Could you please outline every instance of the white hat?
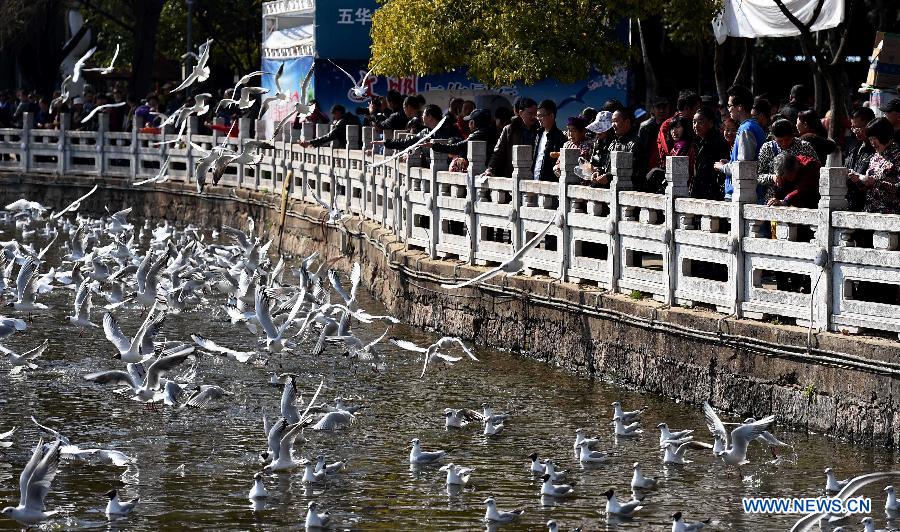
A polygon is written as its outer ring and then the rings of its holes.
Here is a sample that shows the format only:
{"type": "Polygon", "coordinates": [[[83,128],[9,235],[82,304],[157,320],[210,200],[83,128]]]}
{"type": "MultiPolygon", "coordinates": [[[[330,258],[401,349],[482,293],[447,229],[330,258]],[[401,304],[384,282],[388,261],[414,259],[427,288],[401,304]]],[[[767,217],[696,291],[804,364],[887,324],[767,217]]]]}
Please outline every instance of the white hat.
{"type": "Polygon", "coordinates": [[[608,111],[600,111],[593,122],[587,126],[587,129],[595,133],[602,133],[608,131],[612,126],[612,112],[608,111]]]}

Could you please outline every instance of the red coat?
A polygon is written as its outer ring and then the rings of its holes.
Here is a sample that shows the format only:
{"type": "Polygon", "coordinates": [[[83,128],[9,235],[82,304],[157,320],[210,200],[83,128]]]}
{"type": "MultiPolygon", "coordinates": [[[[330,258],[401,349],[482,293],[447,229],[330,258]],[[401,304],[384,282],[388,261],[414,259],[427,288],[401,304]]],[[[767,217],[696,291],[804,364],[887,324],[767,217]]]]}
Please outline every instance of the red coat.
{"type": "Polygon", "coordinates": [[[775,187],[775,197],[780,199],[784,205],[796,207],[816,209],[819,198],[818,186],[819,178],[819,171],[822,165],[816,159],[803,155],[796,155],[799,163],[799,168],[793,181],[785,181],[782,187],[775,187]]]}

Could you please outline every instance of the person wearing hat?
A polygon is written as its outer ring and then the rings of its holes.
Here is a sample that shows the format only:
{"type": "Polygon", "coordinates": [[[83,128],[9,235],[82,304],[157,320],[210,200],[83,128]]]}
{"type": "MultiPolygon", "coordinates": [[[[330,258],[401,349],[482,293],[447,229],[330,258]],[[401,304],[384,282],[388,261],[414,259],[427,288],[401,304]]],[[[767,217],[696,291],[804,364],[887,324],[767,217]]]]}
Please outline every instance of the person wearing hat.
{"type": "MultiPolygon", "coordinates": [[[[593,141],[587,138],[587,127],[589,123],[588,119],[583,116],[574,116],[567,119],[567,135],[569,139],[563,144],[562,148],[565,149],[575,148],[580,150],[579,159],[585,161],[589,160],[591,152],[593,148],[593,141]]],[[[553,171],[558,179],[561,175],[561,158],[557,158],[553,171]]]]}
{"type": "MultiPolygon", "coordinates": [[[[414,135],[401,140],[376,140],[371,143],[374,145],[383,145],[387,148],[395,150],[403,150],[413,145],[427,135],[439,125],[443,117],[443,112],[439,106],[434,104],[429,104],[424,107],[421,117],[424,128],[414,135]]],[[[457,133],[454,123],[448,118],[432,135],[432,139],[448,139],[456,137],[457,133]]]]}
{"type": "MultiPolygon", "coordinates": [[[[331,143],[332,147],[337,148],[346,148],[347,144],[346,127],[350,125],[360,126],[359,118],[355,115],[347,112],[343,105],[337,104],[331,108],[332,122],[330,131],[326,134],[308,141],[299,142],[301,146],[306,147],[310,146],[319,147],[331,143]]],[[[360,149],[360,144],[354,146],[350,146],[351,149],[360,149]]]]}
{"type": "Polygon", "coordinates": [[[897,97],[878,108],[883,113],[885,118],[890,122],[894,130],[894,141],[900,143],[900,97],[897,97]]]}
{"type": "Polygon", "coordinates": [[[602,174],[608,172],[610,156],[609,147],[612,140],[612,112],[607,110],[599,112],[597,116],[593,122],[587,126],[587,130],[594,133],[594,144],[587,162],[581,164],[583,174],[589,178],[585,181],[592,182],[602,174]]]}

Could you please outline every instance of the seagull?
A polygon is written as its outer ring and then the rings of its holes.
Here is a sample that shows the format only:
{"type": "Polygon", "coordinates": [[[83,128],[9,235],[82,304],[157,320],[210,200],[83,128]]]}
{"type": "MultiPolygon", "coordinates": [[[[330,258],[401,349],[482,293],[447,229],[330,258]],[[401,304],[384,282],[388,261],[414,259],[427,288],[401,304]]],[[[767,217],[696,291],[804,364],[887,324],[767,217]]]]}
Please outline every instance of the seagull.
{"type": "Polygon", "coordinates": [[[706,525],[710,523],[710,519],[707,520],[689,524],[685,522],[681,510],[671,515],[673,520],[671,532],[695,532],[701,530],[706,525]]]}
{"type": "Polygon", "coordinates": [[[574,483],[557,485],[553,484],[553,480],[549,474],[544,474],[541,478],[543,482],[540,493],[544,496],[560,497],[574,494],[574,483]]]}
{"type": "Polygon", "coordinates": [[[16,375],[24,369],[36,369],[38,366],[31,361],[42,355],[49,345],[49,340],[45,339],[39,346],[19,354],[1,345],[0,346],[0,352],[9,356],[9,363],[13,366],[9,373],[12,375],[16,375]]]}
{"type": "Polygon", "coordinates": [[[876,530],[873,518],[870,516],[862,518],[861,522],[864,526],[863,532],[887,532],[887,529],[876,530]]]}
{"type": "Polygon", "coordinates": [[[332,194],[330,205],[324,202],[315,192],[310,192],[316,202],[328,212],[328,216],[325,223],[332,225],[338,224],[351,217],[351,215],[343,213],[336,205],[336,194],[332,194]]]}
{"type": "Polygon", "coordinates": [[[587,447],[591,449],[595,448],[600,442],[598,438],[585,437],[583,428],[578,428],[575,432],[575,441],[573,445],[573,449],[577,452],[580,450],[582,442],[587,442],[587,447]]]}
{"type": "Polygon", "coordinates": [[[305,484],[317,483],[326,479],[326,471],[317,471],[315,463],[308,461],[303,461],[304,471],[301,482],[305,484]]]}
{"type": "Polygon", "coordinates": [[[445,428],[449,429],[454,428],[462,428],[466,426],[471,422],[476,421],[483,421],[483,417],[478,413],[470,409],[458,409],[444,408],[445,424],[445,428]]]}
{"type": "Polygon", "coordinates": [[[501,523],[509,523],[519,518],[524,512],[523,508],[516,509],[512,511],[505,511],[499,510],[496,506],[495,500],[491,497],[489,497],[484,502],[486,509],[484,520],[488,522],[501,523]]]}
{"type": "Polygon", "coordinates": [[[628,425],[624,425],[622,418],[617,415],[613,420],[612,424],[615,426],[614,434],[618,437],[628,437],[643,433],[643,431],[640,427],[639,422],[634,422],[628,425]]]}
{"type": "Polygon", "coordinates": [[[529,455],[531,461],[528,466],[530,471],[535,474],[539,474],[541,475],[545,474],[546,469],[545,465],[540,462],[538,453],[534,452],[529,455]]]}
{"type": "Polygon", "coordinates": [[[280,438],[278,445],[278,455],[272,462],[264,467],[274,472],[290,471],[301,465],[301,462],[293,460],[293,444],[305,425],[302,423],[298,423],[291,425],[284,424],[285,429],[280,438]]]}
{"type": "Polygon", "coordinates": [[[456,284],[443,283],[440,287],[451,290],[462,288],[471,285],[475,283],[484,281],[505,272],[507,276],[515,275],[524,269],[524,265],[523,258],[528,251],[539,244],[545,235],[556,222],[558,215],[557,213],[544,228],[519,249],[508,259],[500,265],[464,282],[456,284]]]}
{"type": "Polygon", "coordinates": [[[441,471],[446,471],[447,475],[446,480],[446,484],[461,486],[465,486],[469,483],[471,472],[475,469],[463,467],[452,463],[450,463],[438,469],[441,471]]]}
{"type": "Polygon", "coordinates": [[[589,445],[588,440],[584,440],[580,445],[579,450],[579,459],[581,463],[594,463],[606,461],[608,457],[607,452],[598,451],[589,449],[589,445]]]}
{"type": "Polygon", "coordinates": [[[123,516],[130,514],[134,509],[139,501],[140,497],[136,497],[130,501],[124,502],[120,501],[117,489],[113,489],[106,493],[106,495],[109,499],[105,512],[108,517],[123,516]]]}
{"type": "Polygon", "coordinates": [[[246,110],[252,107],[255,103],[254,97],[268,93],[268,88],[247,86],[240,88],[240,95],[238,99],[224,98],[219,102],[214,112],[217,114],[220,109],[223,105],[227,108],[237,104],[239,110],[246,110]]]}
{"type": "Polygon", "coordinates": [[[111,465],[118,467],[125,467],[135,462],[134,458],[129,457],[120,451],[95,448],[86,449],[82,449],[76,445],[72,444],[68,437],[53,429],[41,424],[31,415],[31,421],[45,433],[50,435],[61,442],[60,453],[62,458],[72,458],[82,460],[88,457],[96,458],[99,463],[111,465]]]}
{"type": "Polygon", "coordinates": [[[306,530],[326,527],[330,520],[330,512],[318,513],[318,504],[314,501],[310,501],[308,504],[308,510],[306,515],[305,526],[306,530]]]}
{"type": "Polygon", "coordinates": [[[21,332],[26,330],[27,326],[26,322],[24,320],[16,318],[9,318],[4,316],[0,316],[0,340],[4,340],[10,337],[17,331],[21,332]]]}
{"type": "Polygon", "coordinates": [[[691,463],[683,458],[688,449],[713,449],[712,445],[702,442],[691,440],[680,444],[675,441],[666,442],[664,449],[663,463],[682,464],[691,463]]]}
{"type": "Polygon", "coordinates": [[[345,461],[341,461],[335,462],[330,464],[326,463],[325,456],[321,454],[316,457],[317,463],[316,461],[315,472],[318,473],[323,471],[327,474],[334,474],[342,470],[345,466],[345,461]]]}
{"type": "MultiPolygon", "coordinates": [[[[845,503],[851,497],[860,489],[872,483],[882,481],[889,478],[900,476],[900,471],[891,471],[889,472],[880,472],[865,474],[851,479],[847,483],[834,497],[841,500],[845,503]]],[[[790,532],[805,532],[809,530],[824,517],[828,516],[828,512],[820,512],[808,514],[797,521],[790,530],[790,532]]]]}
{"type": "Polygon", "coordinates": [[[770,427],[774,420],[774,416],[769,416],[757,421],[747,424],[742,424],[731,431],[730,440],[723,424],[708,402],[704,402],[703,408],[708,427],[715,437],[725,443],[725,448],[716,452],[716,456],[721,458],[727,465],[741,465],[747,462],[746,455],[749,442],[754,440],[770,427]]]}
{"type": "Polygon", "coordinates": [[[644,490],[656,488],[659,481],[657,477],[650,478],[643,475],[639,462],[633,462],[633,474],[631,482],[631,488],[634,490],[644,490]]]}
{"type": "Polygon", "coordinates": [[[173,93],[184,89],[196,82],[202,82],[207,80],[210,74],[210,69],[206,64],[209,58],[212,38],[199,47],[199,56],[196,64],[189,75],[176,87],[169,93],[173,93]]]}
{"type": "Polygon", "coordinates": [[[502,422],[495,425],[491,418],[487,418],[484,422],[484,427],[483,434],[486,436],[493,436],[501,434],[504,428],[504,424],[502,422]]]}
{"type": "Polygon", "coordinates": [[[413,343],[405,340],[391,339],[390,342],[402,349],[425,354],[422,372],[420,378],[424,376],[428,363],[436,357],[439,358],[449,365],[459,361],[463,357],[455,357],[441,353],[440,350],[448,349],[457,344],[473,361],[478,361],[474,354],[463,342],[459,337],[443,337],[425,349],[413,343]]]}
{"type": "Polygon", "coordinates": [[[824,470],[826,477],[826,484],[825,491],[830,492],[837,493],[849,483],[851,479],[837,480],[836,476],[832,468],[829,467],[824,470]]]}
{"type": "Polygon", "coordinates": [[[134,182],[132,186],[139,186],[150,183],[156,184],[157,183],[162,183],[168,180],[169,176],[167,174],[169,168],[170,160],[170,156],[167,156],[163,163],[162,163],[158,172],[156,176],[135,182],[134,182]]]}
{"type": "Polygon", "coordinates": [[[900,503],[898,503],[894,487],[891,485],[887,485],[883,491],[887,492],[887,497],[885,505],[885,509],[886,513],[890,516],[896,516],[900,511],[900,503]]]}
{"type": "Polygon", "coordinates": [[[81,78],[81,74],[84,69],[84,66],[87,61],[95,52],[98,47],[94,46],[87,51],[82,57],[77,60],[73,68],[72,77],[72,83],[77,83],[81,78]]]}
{"type": "Polygon", "coordinates": [[[38,261],[32,257],[28,257],[22,265],[17,276],[16,285],[16,301],[12,304],[15,310],[27,312],[30,311],[48,309],[46,305],[35,302],[35,294],[37,275],[36,275],[39,265],[38,261]]]}
{"type": "Polygon", "coordinates": [[[660,423],[656,426],[660,431],[660,446],[663,446],[666,441],[671,440],[677,440],[688,436],[694,432],[694,430],[685,430],[671,431],[666,423],[660,423]]]}
{"type": "Polygon", "coordinates": [[[122,331],[113,315],[107,312],[103,317],[103,327],[106,338],[115,346],[118,352],[118,358],[127,363],[140,363],[150,358],[153,354],[154,349],[153,338],[159,332],[166,318],[164,313],[154,315],[155,303],[148,313],[144,321],[133,338],[127,337],[122,331]]]}
{"type": "Polygon", "coordinates": [[[411,449],[409,457],[410,464],[416,465],[427,464],[435,462],[445,456],[447,452],[442,450],[434,451],[423,451],[420,445],[420,441],[417,437],[411,440],[411,449]]]}
{"type": "Polygon", "coordinates": [[[71,74],[64,76],[60,90],[60,95],[52,100],[50,104],[50,109],[51,113],[65,103],[70,100],[70,92],[72,76],[71,74]]]}
{"type": "Polygon", "coordinates": [[[257,472],[254,476],[254,484],[247,497],[251,500],[259,499],[268,497],[268,493],[264,485],[263,480],[264,476],[262,472],[257,472]]]}
{"type": "Polygon", "coordinates": [[[613,418],[620,417],[623,423],[630,423],[639,420],[643,412],[647,410],[646,406],[641,408],[641,409],[633,411],[623,411],[620,401],[614,401],[611,405],[615,408],[613,418]]]}
{"type": "Polygon", "coordinates": [[[274,101],[287,101],[289,98],[288,94],[284,92],[281,86],[281,78],[283,74],[285,63],[282,62],[274,76],[274,83],[276,88],[275,95],[262,99],[260,106],[260,110],[257,119],[262,119],[262,117],[268,109],[270,103],[274,101]]]}
{"type": "Polygon", "coordinates": [[[50,217],[51,221],[57,219],[69,212],[75,212],[79,210],[83,201],[89,197],[99,189],[99,185],[95,185],[91,190],[71,203],[63,209],[57,212],[53,213],[50,217]]]}
{"type": "Polygon", "coordinates": [[[643,508],[641,501],[634,499],[627,502],[619,503],[612,488],[601,494],[607,497],[606,511],[607,515],[615,515],[625,517],[630,517],[637,511],[643,508]]]}
{"type": "MultiPolygon", "coordinates": [[[[777,460],[778,456],[775,449],[779,447],[792,447],[791,445],[781,441],[768,431],[763,431],[756,439],[755,441],[759,441],[768,446],[774,458],[777,460]]],[[[750,417],[744,420],[744,424],[751,424],[757,421],[756,418],[750,417]]]]}
{"type": "Polygon", "coordinates": [[[167,355],[165,352],[152,363],[147,370],[143,381],[139,381],[136,376],[126,371],[117,370],[97,372],[84,375],[83,379],[101,384],[120,384],[130,386],[137,399],[146,402],[153,400],[161,386],[161,377],[167,372],[173,369],[185,361],[195,348],[188,346],[175,347],[173,353],[167,355]]]}
{"type": "Polygon", "coordinates": [[[298,312],[303,303],[302,299],[298,298],[284,322],[280,327],[276,327],[272,319],[270,308],[270,298],[267,294],[265,287],[261,285],[257,287],[255,294],[255,309],[257,319],[266,334],[266,348],[269,352],[276,353],[281,352],[287,347],[288,343],[285,337],[287,330],[294,322],[298,312]]]}
{"type": "Polygon", "coordinates": [[[253,351],[237,351],[220,345],[208,339],[196,334],[190,334],[191,338],[200,348],[213,353],[218,353],[235,359],[239,362],[244,363],[248,362],[256,353],[253,351]]]}
{"type": "Polygon", "coordinates": [[[84,124],[90,121],[94,116],[100,112],[108,109],[122,107],[128,104],[127,100],[122,102],[105,104],[99,105],[95,107],[82,119],[80,123],[84,124]]]}
{"type": "Polygon", "coordinates": [[[92,293],[94,286],[89,278],[85,278],[80,285],[76,293],[74,305],[75,309],[74,315],[66,317],[69,322],[80,328],[100,327],[90,321],[90,315],[92,307],[92,293]]]}
{"type": "Polygon", "coordinates": [[[93,71],[97,72],[101,75],[108,75],[114,71],[114,65],[117,58],[120,50],[120,46],[117,42],[114,54],[108,66],[106,67],[82,68],[82,72],[86,72],[93,71]]]}
{"type": "Polygon", "coordinates": [[[350,90],[354,97],[360,100],[367,98],[367,80],[372,74],[376,66],[374,66],[358,81],[344,69],[329,59],[330,62],[350,79],[353,86],[350,90]]]}
{"type": "Polygon", "coordinates": [[[556,471],[554,461],[547,459],[545,462],[545,474],[550,475],[552,482],[560,481],[564,480],[567,475],[568,470],[556,471]]]}
{"type": "Polygon", "coordinates": [[[49,512],[45,511],[44,501],[58,470],[60,454],[60,443],[59,439],[45,449],[42,437],[35,447],[31,457],[21,473],[19,481],[20,489],[20,498],[18,507],[7,507],[2,510],[3,514],[28,527],[35,525],[51,517],[56,511],[49,512]]]}
{"type": "Polygon", "coordinates": [[[17,428],[16,427],[6,432],[0,434],[0,449],[4,448],[8,448],[12,446],[13,442],[7,440],[16,432],[17,428]]]}

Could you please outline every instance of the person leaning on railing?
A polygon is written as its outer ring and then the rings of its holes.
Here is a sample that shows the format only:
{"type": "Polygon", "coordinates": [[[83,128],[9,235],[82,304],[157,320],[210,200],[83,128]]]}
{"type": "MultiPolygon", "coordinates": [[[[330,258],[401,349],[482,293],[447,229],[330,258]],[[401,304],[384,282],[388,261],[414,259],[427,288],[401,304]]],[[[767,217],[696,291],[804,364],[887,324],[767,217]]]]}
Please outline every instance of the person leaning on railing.
{"type": "Polygon", "coordinates": [[[491,155],[485,175],[511,177],[513,168],[512,161],[513,146],[520,145],[534,146],[537,128],[537,102],[530,98],[524,97],[518,97],[514,103],[516,115],[508,125],[503,128],[491,155]]]}
{"type": "Polygon", "coordinates": [[[773,123],[770,131],[773,139],[765,142],[761,147],[758,158],[758,165],[757,182],[760,189],[760,199],[772,199],[771,194],[776,175],[774,162],[777,156],[784,153],[796,156],[804,156],[818,160],[817,154],[813,146],[806,141],[795,136],[796,131],[793,124],[785,119],[778,119],[773,123]]]}
{"type": "Polygon", "coordinates": [[[771,197],[766,204],[770,206],[787,206],[813,209],[817,207],[819,196],[818,189],[819,171],[822,165],[813,157],[805,155],[796,155],[786,152],[781,152],[774,158],[773,167],[774,176],[771,197]]]}
{"type": "Polygon", "coordinates": [[[451,139],[450,143],[436,143],[428,142],[426,146],[438,153],[444,153],[455,156],[450,166],[450,171],[463,172],[467,170],[468,166],[467,154],[469,141],[484,141],[488,147],[494,146],[496,142],[496,133],[492,125],[492,116],[490,110],[484,109],[475,109],[468,115],[461,118],[467,125],[466,129],[472,131],[464,140],[451,139]]]}
{"type": "MultiPolygon", "coordinates": [[[[332,120],[331,130],[326,134],[308,141],[303,141],[299,144],[304,147],[312,146],[317,147],[324,146],[333,142],[333,147],[338,148],[347,148],[346,128],[350,125],[360,125],[359,118],[355,115],[347,112],[343,105],[337,104],[331,108],[332,120]]],[[[355,146],[350,146],[351,149],[360,149],[358,144],[355,146]]]]}
{"type": "Polygon", "coordinates": [[[900,184],[900,148],[894,140],[894,131],[890,122],[885,118],[877,118],[869,123],[866,127],[866,136],[876,152],[872,157],[868,169],[864,175],[852,171],[849,176],[853,182],[860,183],[866,191],[866,198],[864,208],[867,212],[887,214],[900,214],[900,196],[898,196],[898,184],[900,184]]]}

